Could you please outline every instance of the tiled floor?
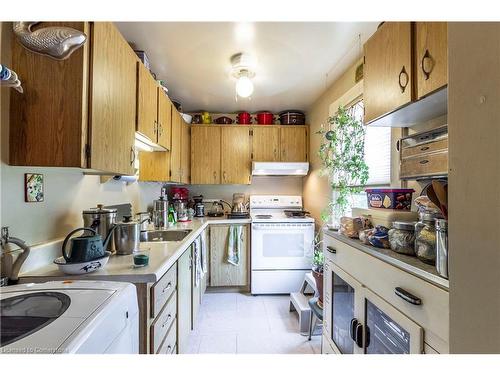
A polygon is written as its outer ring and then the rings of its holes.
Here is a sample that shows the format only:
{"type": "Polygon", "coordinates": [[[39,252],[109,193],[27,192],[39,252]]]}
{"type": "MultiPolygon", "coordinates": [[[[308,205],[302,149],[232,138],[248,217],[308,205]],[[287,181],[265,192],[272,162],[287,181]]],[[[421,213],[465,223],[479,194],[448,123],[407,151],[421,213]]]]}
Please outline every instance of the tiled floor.
{"type": "Polygon", "coordinates": [[[201,306],[198,319],[190,338],[190,353],[235,353],[270,354],[320,354],[320,348],[321,336],[313,336],[310,342],[306,336],[302,336],[299,332],[297,312],[289,312],[289,296],[255,296],[239,293],[206,293],[201,306]]]}

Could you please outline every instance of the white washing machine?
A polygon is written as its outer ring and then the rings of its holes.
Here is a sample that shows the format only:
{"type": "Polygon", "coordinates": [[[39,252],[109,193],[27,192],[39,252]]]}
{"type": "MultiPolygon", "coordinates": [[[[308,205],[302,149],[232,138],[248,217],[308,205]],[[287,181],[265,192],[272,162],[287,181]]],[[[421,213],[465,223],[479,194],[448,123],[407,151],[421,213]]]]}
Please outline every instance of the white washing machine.
{"type": "Polygon", "coordinates": [[[100,281],[75,281],[54,281],[37,284],[22,284],[0,288],[0,353],[25,353],[29,354],[68,353],[85,353],[89,354],[112,353],[131,354],[138,353],[139,330],[138,323],[138,305],[135,285],[129,283],[100,281]]]}

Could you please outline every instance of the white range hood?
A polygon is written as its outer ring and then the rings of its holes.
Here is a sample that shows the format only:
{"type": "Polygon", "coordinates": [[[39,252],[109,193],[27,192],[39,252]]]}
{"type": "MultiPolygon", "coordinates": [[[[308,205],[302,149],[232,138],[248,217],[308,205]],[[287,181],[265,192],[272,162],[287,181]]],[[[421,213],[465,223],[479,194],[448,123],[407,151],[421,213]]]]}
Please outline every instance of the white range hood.
{"type": "Polygon", "coordinates": [[[309,168],[309,162],[252,162],[252,175],[255,176],[304,176],[308,174],[309,168]]]}

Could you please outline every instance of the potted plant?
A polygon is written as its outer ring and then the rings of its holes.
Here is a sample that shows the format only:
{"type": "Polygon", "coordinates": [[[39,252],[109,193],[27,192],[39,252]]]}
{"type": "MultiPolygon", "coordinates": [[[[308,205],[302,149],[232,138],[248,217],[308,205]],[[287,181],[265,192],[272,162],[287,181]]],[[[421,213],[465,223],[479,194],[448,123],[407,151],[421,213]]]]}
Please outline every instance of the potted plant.
{"type": "Polygon", "coordinates": [[[323,284],[324,262],[324,257],[322,247],[322,242],[320,239],[320,232],[318,232],[315,237],[314,244],[314,250],[312,268],[312,273],[315,280],[317,292],[318,292],[318,306],[322,308],[323,306],[323,284]]]}
{"type": "Polygon", "coordinates": [[[368,179],[368,167],[364,160],[365,142],[365,136],[366,130],[364,125],[354,117],[352,111],[340,106],[336,114],[328,118],[326,128],[323,124],[318,132],[323,137],[318,153],[323,165],[321,175],[328,176],[332,191],[332,198],[322,214],[322,220],[327,223],[330,229],[338,229],[340,224],[340,218],[344,216],[349,205],[349,199],[353,193],[361,192],[368,179]]]}

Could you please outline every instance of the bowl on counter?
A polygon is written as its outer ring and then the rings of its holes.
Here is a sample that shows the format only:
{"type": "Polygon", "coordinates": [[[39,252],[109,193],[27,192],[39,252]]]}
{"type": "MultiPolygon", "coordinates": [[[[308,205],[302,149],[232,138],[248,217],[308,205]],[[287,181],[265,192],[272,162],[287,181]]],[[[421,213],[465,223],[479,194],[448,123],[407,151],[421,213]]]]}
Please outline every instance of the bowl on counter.
{"type": "Polygon", "coordinates": [[[55,259],[53,263],[57,265],[60,271],[66,274],[70,275],[74,275],[87,274],[98,270],[104,268],[108,261],[112,252],[106,251],[104,256],[90,261],[84,262],[80,262],[68,263],[62,256],[55,259]]]}

